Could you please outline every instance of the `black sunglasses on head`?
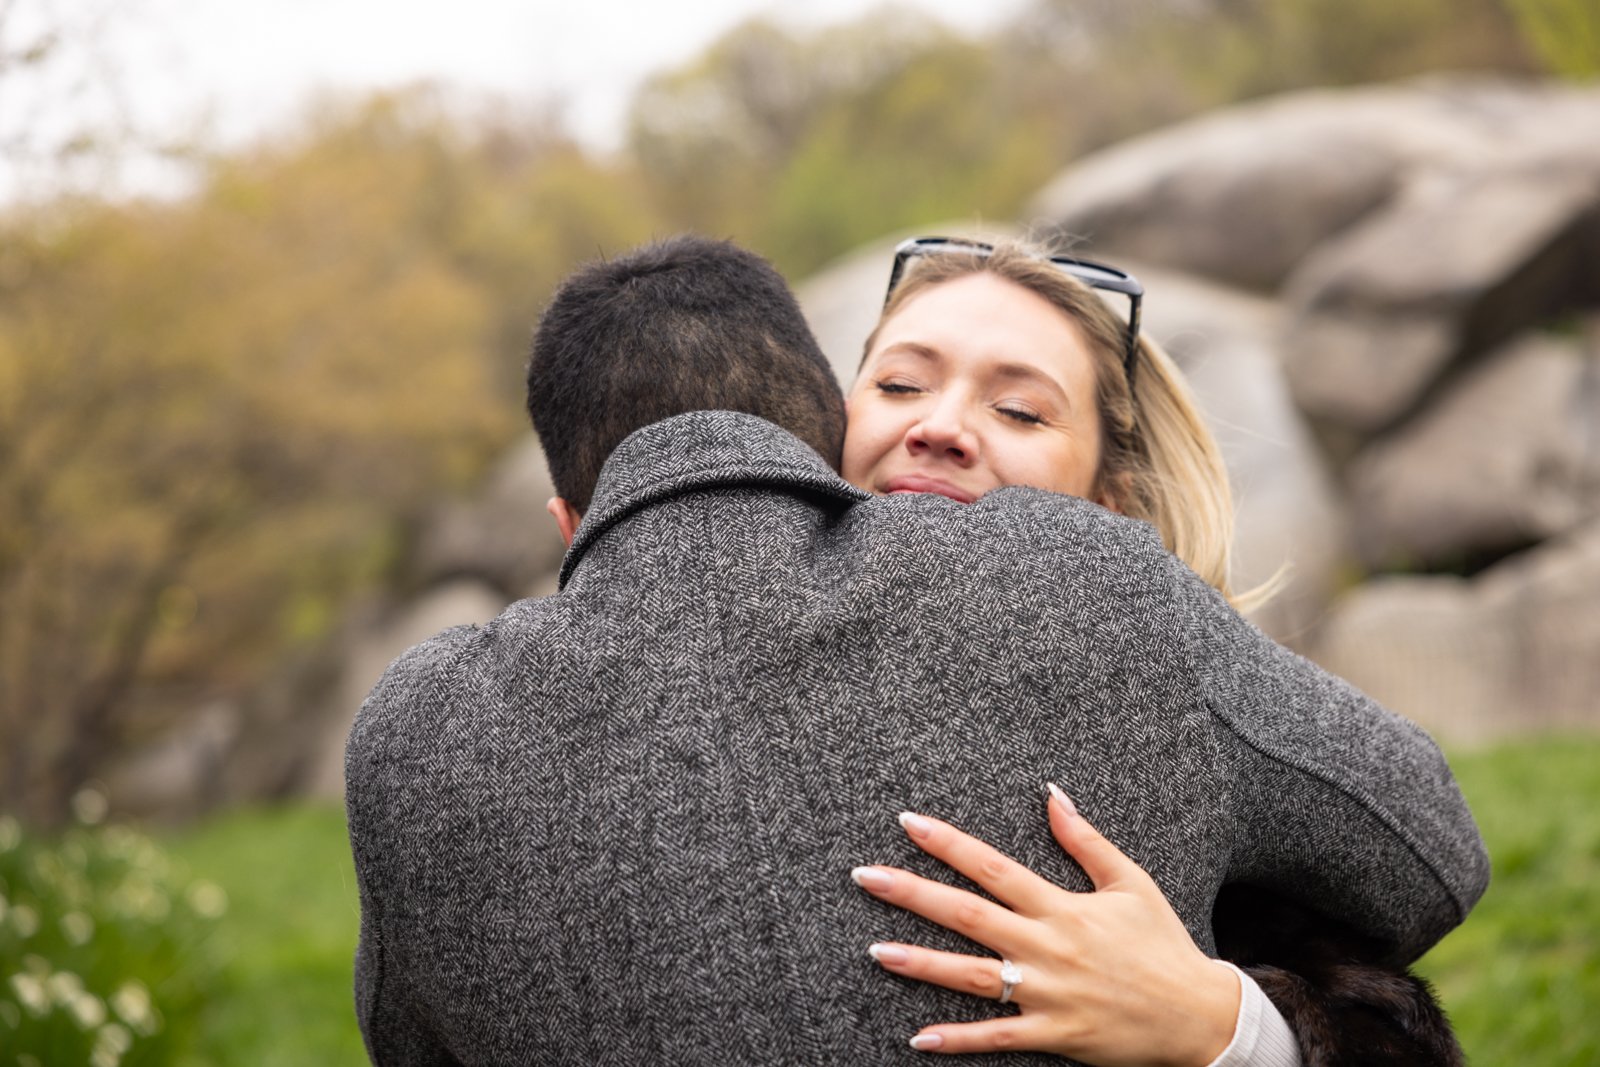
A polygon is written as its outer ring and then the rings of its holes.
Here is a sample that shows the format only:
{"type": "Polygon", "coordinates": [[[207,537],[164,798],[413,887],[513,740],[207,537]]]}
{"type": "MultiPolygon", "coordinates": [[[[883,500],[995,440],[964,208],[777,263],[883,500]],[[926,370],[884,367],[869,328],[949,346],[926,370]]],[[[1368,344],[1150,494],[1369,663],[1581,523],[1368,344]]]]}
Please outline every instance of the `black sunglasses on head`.
{"type": "MultiPolygon", "coordinates": [[[[1041,260],[1048,262],[1092,288],[1126,295],[1130,301],[1127,340],[1124,356],[1124,369],[1130,392],[1133,387],[1143,288],[1135,277],[1114,267],[1064,256],[1039,256],[1041,260]]],[[[933,237],[917,237],[901,242],[896,249],[892,271],[885,298],[887,304],[904,274],[908,261],[914,258],[945,254],[960,254],[985,257],[993,253],[994,247],[987,243],[957,238],[933,237]]]]}

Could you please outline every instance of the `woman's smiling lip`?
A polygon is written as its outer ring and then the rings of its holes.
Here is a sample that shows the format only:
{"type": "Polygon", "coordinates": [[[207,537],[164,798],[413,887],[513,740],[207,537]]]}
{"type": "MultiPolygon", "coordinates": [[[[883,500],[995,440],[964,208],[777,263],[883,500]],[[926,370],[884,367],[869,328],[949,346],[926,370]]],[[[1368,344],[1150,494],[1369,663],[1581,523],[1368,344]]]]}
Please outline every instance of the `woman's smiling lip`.
{"type": "Polygon", "coordinates": [[[896,477],[885,484],[883,490],[884,494],[905,493],[919,493],[940,495],[964,504],[969,504],[978,499],[976,495],[942,480],[928,476],[912,474],[896,477]]]}

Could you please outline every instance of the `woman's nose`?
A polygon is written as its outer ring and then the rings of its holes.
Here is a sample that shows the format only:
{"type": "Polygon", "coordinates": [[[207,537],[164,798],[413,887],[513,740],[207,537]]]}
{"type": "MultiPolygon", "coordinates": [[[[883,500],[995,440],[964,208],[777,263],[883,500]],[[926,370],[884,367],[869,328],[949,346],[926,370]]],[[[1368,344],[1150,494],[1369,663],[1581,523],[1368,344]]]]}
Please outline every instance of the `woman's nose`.
{"type": "Polygon", "coordinates": [[[921,419],[909,428],[906,439],[906,446],[913,455],[926,455],[945,459],[963,465],[969,464],[977,459],[979,444],[959,404],[945,401],[930,408],[921,419]]]}

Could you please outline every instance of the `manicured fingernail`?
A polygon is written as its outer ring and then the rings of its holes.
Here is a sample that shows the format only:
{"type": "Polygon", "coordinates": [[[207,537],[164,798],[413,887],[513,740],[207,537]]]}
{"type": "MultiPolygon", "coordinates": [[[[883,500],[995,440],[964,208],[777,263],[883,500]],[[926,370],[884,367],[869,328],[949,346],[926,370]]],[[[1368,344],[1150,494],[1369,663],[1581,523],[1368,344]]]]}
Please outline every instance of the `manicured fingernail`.
{"type": "Polygon", "coordinates": [[[1055,783],[1051,782],[1047,784],[1050,793],[1053,798],[1067,816],[1077,815],[1077,810],[1072,800],[1055,783]]]}
{"type": "Polygon", "coordinates": [[[912,1048],[919,1051],[933,1051],[941,1048],[944,1042],[942,1035],[935,1033],[919,1034],[910,1039],[909,1043],[912,1048]]]}
{"type": "Polygon", "coordinates": [[[902,812],[897,818],[909,835],[920,838],[928,836],[933,831],[933,823],[924,817],[911,812],[902,812]]]}
{"type": "Polygon", "coordinates": [[[881,943],[877,943],[869,946],[868,953],[875,960],[882,964],[893,965],[902,965],[908,962],[909,954],[905,949],[899,946],[881,943]]]}
{"type": "Polygon", "coordinates": [[[888,872],[876,867],[862,866],[853,869],[850,873],[853,880],[860,886],[868,891],[877,892],[887,891],[893,884],[893,878],[888,872]]]}

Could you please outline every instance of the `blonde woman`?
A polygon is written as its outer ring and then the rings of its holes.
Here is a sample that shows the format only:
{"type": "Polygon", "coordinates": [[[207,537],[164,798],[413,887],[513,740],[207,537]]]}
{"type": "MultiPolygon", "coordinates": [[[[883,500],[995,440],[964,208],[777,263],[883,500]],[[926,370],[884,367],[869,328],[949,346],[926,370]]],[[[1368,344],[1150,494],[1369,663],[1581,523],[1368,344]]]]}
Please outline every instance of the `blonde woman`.
{"type": "MultiPolygon", "coordinates": [[[[1022,1014],[972,1023],[931,1025],[912,1038],[913,1047],[930,1052],[1051,1051],[1096,1064],[1268,1065],[1305,1062],[1455,1063],[1460,1053],[1425,984],[1381,960],[1381,949],[1266,894],[1241,887],[1231,897],[1239,923],[1218,912],[1219,946],[1252,967],[1259,983],[1203,957],[1151,879],[1094,830],[1062,791],[1053,787],[1049,819],[1058,840],[1092,878],[1095,894],[1068,894],[945,823],[908,813],[901,819],[915,844],[964,873],[1002,903],[887,867],[860,867],[852,874],[867,892],[955,930],[1006,958],[952,954],[901,944],[873,944],[872,957],[895,974],[1018,1005],[1022,1014]],[[1280,1015],[1260,994],[1265,985],[1298,1034],[1298,1047],[1280,1015]]],[[[886,304],[851,393],[842,475],[876,494],[935,493],[966,503],[1003,486],[1029,486],[1082,497],[1156,527],[1168,549],[1238,607],[1227,579],[1233,508],[1221,456],[1173,362],[1138,331],[1142,287],[1121,270],[1016,246],[920,237],[898,248],[886,304]],[[1126,315],[1114,313],[1099,292],[1126,303],[1126,315]]]]}

